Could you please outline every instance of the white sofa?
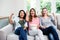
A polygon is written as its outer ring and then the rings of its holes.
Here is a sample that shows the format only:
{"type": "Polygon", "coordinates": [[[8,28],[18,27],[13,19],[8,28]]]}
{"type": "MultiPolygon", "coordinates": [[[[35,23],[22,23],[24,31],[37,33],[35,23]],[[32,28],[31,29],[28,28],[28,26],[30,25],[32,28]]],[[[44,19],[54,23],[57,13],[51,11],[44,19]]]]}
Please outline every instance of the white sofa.
{"type": "MultiPolygon", "coordinates": [[[[13,29],[13,25],[10,24],[4,27],[5,28],[0,29],[0,40],[19,40],[19,39],[18,35],[15,35],[13,29]]],[[[57,32],[58,34],[60,39],[60,18],[59,20],[60,15],[58,15],[57,18],[57,23],[56,21],[57,26],[58,30],[57,28],[57,32]]],[[[27,35],[28,36],[28,40],[34,40],[34,37],[27,35]]],[[[47,40],[48,40],[47,36],[45,35],[44,34],[44,39],[47,40]]],[[[37,38],[38,38],[38,37],[37,36],[37,38]]]]}

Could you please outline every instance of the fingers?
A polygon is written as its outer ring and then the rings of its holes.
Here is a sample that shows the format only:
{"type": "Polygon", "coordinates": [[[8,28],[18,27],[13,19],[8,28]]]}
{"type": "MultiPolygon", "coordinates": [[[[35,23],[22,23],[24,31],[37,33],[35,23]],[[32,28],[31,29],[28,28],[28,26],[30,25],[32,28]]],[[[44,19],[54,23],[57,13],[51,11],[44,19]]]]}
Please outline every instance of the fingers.
{"type": "Polygon", "coordinates": [[[52,13],[53,16],[55,16],[55,13],[52,13]]]}
{"type": "Polygon", "coordinates": [[[13,12],[9,17],[11,19],[14,14],[13,12]]]}
{"type": "Polygon", "coordinates": [[[10,15],[13,16],[15,14],[13,13],[10,15]]]}
{"type": "Polygon", "coordinates": [[[29,15],[29,11],[27,9],[26,14],[27,15],[29,15]]]}

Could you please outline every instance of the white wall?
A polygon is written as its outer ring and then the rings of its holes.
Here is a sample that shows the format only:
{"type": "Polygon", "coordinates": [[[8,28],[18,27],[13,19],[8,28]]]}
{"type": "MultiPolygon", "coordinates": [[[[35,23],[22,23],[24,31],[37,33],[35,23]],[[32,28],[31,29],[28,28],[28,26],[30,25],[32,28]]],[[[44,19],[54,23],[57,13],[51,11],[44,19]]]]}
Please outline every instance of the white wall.
{"type": "Polygon", "coordinates": [[[14,13],[16,16],[18,14],[19,10],[24,9],[25,11],[24,7],[25,7],[24,3],[25,5],[24,0],[0,0],[0,16],[4,17],[8,16],[12,13],[14,13]]]}

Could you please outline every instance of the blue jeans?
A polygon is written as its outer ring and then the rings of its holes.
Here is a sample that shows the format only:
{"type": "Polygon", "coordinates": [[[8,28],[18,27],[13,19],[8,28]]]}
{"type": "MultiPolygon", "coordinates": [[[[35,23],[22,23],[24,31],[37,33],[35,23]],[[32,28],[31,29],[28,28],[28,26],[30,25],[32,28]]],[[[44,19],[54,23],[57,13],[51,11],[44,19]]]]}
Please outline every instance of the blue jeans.
{"type": "Polygon", "coordinates": [[[19,40],[27,40],[27,30],[25,30],[21,27],[20,27],[16,29],[15,32],[16,35],[19,35],[19,40]]]}
{"type": "Polygon", "coordinates": [[[54,40],[53,34],[51,32],[48,36],[49,40],[54,40]]]}
{"type": "Polygon", "coordinates": [[[54,40],[59,40],[58,34],[57,33],[54,27],[52,26],[49,27],[45,29],[40,29],[42,30],[44,35],[48,35],[49,40],[53,40],[52,39],[50,34],[52,34],[54,40]]]}

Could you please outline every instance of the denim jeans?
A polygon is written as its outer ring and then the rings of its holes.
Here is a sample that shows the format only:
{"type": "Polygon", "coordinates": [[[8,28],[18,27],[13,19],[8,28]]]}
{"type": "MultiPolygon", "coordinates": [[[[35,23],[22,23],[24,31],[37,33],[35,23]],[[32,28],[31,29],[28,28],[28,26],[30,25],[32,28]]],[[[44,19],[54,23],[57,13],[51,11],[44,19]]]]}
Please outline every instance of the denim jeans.
{"type": "Polygon", "coordinates": [[[15,30],[15,34],[18,35],[19,35],[19,40],[27,40],[27,30],[25,30],[21,27],[19,27],[15,30]]]}
{"type": "Polygon", "coordinates": [[[54,40],[53,34],[50,33],[48,36],[48,37],[50,40],[54,40]]]}
{"type": "Polygon", "coordinates": [[[51,33],[53,35],[53,39],[55,40],[59,40],[59,38],[55,28],[52,26],[49,27],[45,29],[40,29],[42,30],[44,35],[48,35],[49,40],[53,40],[52,39],[50,35],[51,33]]]}

